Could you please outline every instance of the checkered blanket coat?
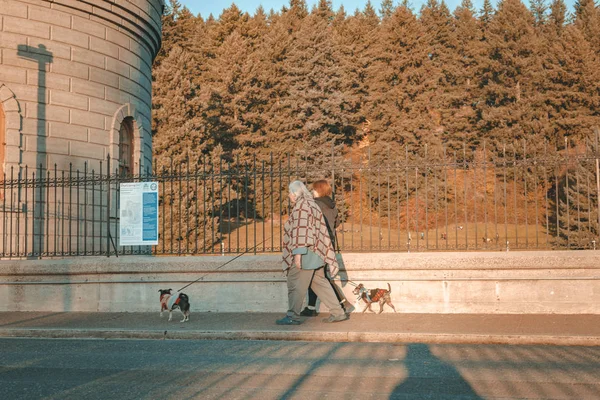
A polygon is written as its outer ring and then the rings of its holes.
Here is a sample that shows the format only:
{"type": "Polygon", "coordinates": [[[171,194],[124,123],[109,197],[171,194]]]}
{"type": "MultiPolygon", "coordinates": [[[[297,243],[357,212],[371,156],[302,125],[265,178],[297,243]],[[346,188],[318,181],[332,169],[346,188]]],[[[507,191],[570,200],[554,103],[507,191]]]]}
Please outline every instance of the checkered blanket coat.
{"type": "Polygon", "coordinates": [[[319,207],[311,197],[310,199],[300,198],[295,204],[289,218],[284,225],[283,248],[283,269],[286,270],[292,266],[293,258],[292,251],[297,248],[306,247],[320,257],[329,267],[329,273],[331,277],[337,275],[339,268],[324,217],[319,207]]]}

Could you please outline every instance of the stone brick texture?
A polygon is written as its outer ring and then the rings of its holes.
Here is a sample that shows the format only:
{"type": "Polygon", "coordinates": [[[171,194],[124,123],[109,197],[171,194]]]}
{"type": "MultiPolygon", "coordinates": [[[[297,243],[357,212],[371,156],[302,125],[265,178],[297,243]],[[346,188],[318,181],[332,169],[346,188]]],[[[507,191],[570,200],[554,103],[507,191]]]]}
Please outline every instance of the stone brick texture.
{"type": "MultiPolygon", "coordinates": [[[[72,164],[74,168],[83,168],[84,163],[96,165],[110,155],[112,165],[118,168],[118,155],[110,152],[118,148],[118,131],[123,110],[128,110],[135,121],[134,158],[135,170],[151,166],[151,67],[153,59],[161,45],[161,16],[164,0],[98,0],[91,2],[68,0],[0,0],[0,84],[11,90],[18,104],[21,121],[17,118],[6,123],[11,129],[6,136],[21,136],[6,138],[13,143],[21,143],[17,154],[6,154],[5,165],[10,160],[16,169],[30,163],[43,163],[45,168],[53,170],[55,162],[59,169],[72,164]]],[[[14,153],[18,147],[10,147],[9,152],[14,153]]]]}

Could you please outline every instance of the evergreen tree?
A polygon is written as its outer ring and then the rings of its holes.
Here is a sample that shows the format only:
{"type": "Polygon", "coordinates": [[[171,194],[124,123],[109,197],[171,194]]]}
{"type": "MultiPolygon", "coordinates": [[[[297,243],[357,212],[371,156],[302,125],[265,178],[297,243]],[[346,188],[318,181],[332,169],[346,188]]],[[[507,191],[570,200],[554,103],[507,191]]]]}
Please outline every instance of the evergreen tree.
{"type": "Polygon", "coordinates": [[[563,0],[553,0],[550,6],[550,14],[548,18],[553,30],[558,33],[562,30],[566,22],[567,11],[566,6],[563,0]]]}
{"type": "Polygon", "coordinates": [[[487,26],[491,20],[494,14],[494,10],[490,0],[484,0],[482,10],[481,8],[480,15],[480,20],[483,26],[487,28],[487,26]]]}
{"type": "Polygon", "coordinates": [[[470,0],[464,0],[454,13],[454,21],[456,41],[456,53],[455,57],[456,69],[456,83],[453,89],[450,107],[452,114],[445,123],[447,134],[445,141],[451,149],[461,150],[464,142],[478,143],[474,105],[477,102],[474,89],[478,86],[478,64],[481,60],[483,49],[482,43],[483,35],[470,0]]]}
{"type": "MultiPolygon", "coordinates": [[[[441,0],[428,0],[417,18],[405,0],[397,8],[388,0],[381,5],[381,18],[370,2],[349,16],[342,7],[335,13],[330,0],[320,0],[309,14],[305,0],[292,0],[283,10],[266,13],[259,7],[253,17],[233,5],[216,17],[195,17],[177,1],[171,1],[163,17],[164,43],[153,65],[153,123],[155,162],[160,170],[185,163],[195,168],[214,163],[209,169],[218,175],[221,157],[240,172],[256,160],[259,166],[265,161],[267,170],[291,152],[304,166],[297,176],[309,180],[322,177],[332,164],[339,165],[354,156],[353,162],[370,160],[375,167],[395,164],[397,159],[421,162],[426,143],[430,154],[442,154],[441,145],[461,150],[464,142],[475,151],[486,140],[489,148],[499,150],[503,143],[528,138],[530,153],[546,141],[559,146],[567,135],[574,143],[581,143],[594,127],[600,125],[600,64],[598,40],[598,9],[592,0],[578,1],[573,19],[568,18],[564,0],[552,0],[547,10],[545,0],[530,0],[531,12],[518,0],[502,0],[495,12],[489,0],[484,1],[480,16],[476,17],[471,0],[464,0],[452,15],[441,0]]],[[[184,216],[191,221],[200,216],[202,221],[189,224],[189,230],[201,226],[216,231],[222,204],[232,204],[254,180],[246,174],[244,179],[225,179],[207,193],[207,212],[184,216]],[[230,198],[224,194],[227,189],[237,194],[230,198]]],[[[562,184],[581,193],[586,172],[573,167],[562,184]]],[[[375,168],[366,174],[357,173],[352,176],[353,183],[375,185],[384,176],[375,168]]],[[[385,217],[387,192],[363,205],[385,217]]],[[[426,176],[433,172],[419,168],[419,176],[409,178],[410,190],[420,190],[426,176]]],[[[406,195],[405,177],[390,185],[390,196],[406,195]]],[[[565,189],[563,199],[579,200],[579,212],[587,215],[584,199],[565,189]]],[[[572,232],[572,226],[558,218],[558,229],[572,232]]],[[[259,198],[244,197],[254,209],[261,206],[259,198]]],[[[185,189],[186,202],[194,199],[193,191],[185,189]]],[[[226,208],[236,217],[242,210],[226,208]]],[[[208,244],[218,235],[207,235],[208,244]]],[[[413,201],[411,209],[424,206],[413,201]]],[[[428,204],[434,204],[429,190],[428,204]]]]}
{"type": "Polygon", "coordinates": [[[379,19],[375,10],[370,1],[371,0],[367,0],[367,4],[366,2],[365,8],[362,12],[362,13],[368,21],[375,21],[379,22],[379,19]]]}
{"type": "Polygon", "coordinates": [[[532,120],[532,127],[539,137],[545,137],[553,146],[560,146],[566,136],[584,139],[598,123],[598,118],[595,105],[600,101],[598,87],[598,80],[600,76],[598,70],[598,63],[593,50],[579,29],[571,25],[565,27],[560,21],[564,21],[564,3],[559,0],[554,2],[549,25],[545,32],[544,40],[542,44],[542,59],[544,74],[536,77],[538,88],[533,107],[533,115],[537,117],[532,120]]]}
{"type": "Polygon", "coordinates": [[[247,73],[245,78],[247,107],[245,117],[253,128],[236,136],[236,149],[233,153],[236,157],[246,161],[253,158],[254,153],[258,156],[258,161],[268,160],[270,152],[276,152],[277,157],[287,152],[278,144],[283,140],[280,136],[281,124],[286,120],[278,111],[283,98],[287,97],[288,89],[284,63],[288,56],[288,52],[293,43],[294,33],[298,28],[300,23],[296,16],[304,14],[305,5],[298,9],[299,5],[294,3],[291,8],[281,15],[273,18],[268,31],[264,36],[262,41],[253,53],[249,56],[247,73]]]}
{"type": "Polygon", "coordinates": [[[334,14],[331,1],[329,0],[319,0],[319,2],[316,8],[313,13],[322,19],[330,22],[333,18],[334,14]]]}
{"type": "Polygon", "coordinates": [[[579,0],[574,4],[575,12],[575,24],[581,31],[587,40],[597,52],[600,51],[600,12],[594,1],[595,0],[579,0]]]}
{"type": "Polygon", "coordinates": [[[248,45],[254,50],[262,41],[267,33],[269,29],[269,23],[268,18],[262,6],[259,6],[255,13],[253,17],[246,16],[247,23],[242,28],[241,34],[247,41],[248,45]]]}
{"type": "Polygon", "coordinates": [[[530,0],[530,8],[535,20],[535,26],[542,26],[546,23],[547,19],[547,14],[548,8],[545,0],[530,0]]]}
{"type": "Polygon", "coordinates": [[[206,74],[205,84],[201,94],[201,99],[203,106],[202,115],[210,136],[210,149],[219,144],[228,155],[235,149],[235,137],[246,132],[248,128],[245,123],[242,111],[246,99],[245,74],[245,66],[249,50],[246,42],[239,32],[233,31],[219,48],[215,59],[210,61],[210,67],[206,74]]]}
{"type": "Polygon", "coordinates": [[[459,82],[462,78],[465,59],[461,60],[458,51],[459,42],[458,42],[453,18],[444,3],[439,3],[435,0],[429,0],[421,10],[420,22],[424,32],[420,46],[427,56],[422,64],[420,74],[424,77],[416,103],[420,105],[421,125],[423,131],[430,131],[422,134],[423,141],[429,145],[438,144],[438,150],[441,150],[440,144],[448,134],[448,123],[453,119],[453,115],[459,108],[455,101],[457,97],[464,95],[464,88],[459,86],[459,82]]]}
{"type": "MultiPolygon", "coordinates": [[[[399,6],[391,17],[383,21],[379,28],[371,32],[377,41],[369,48],[368,56],[371,60],[367,70],[369,97],[366,102],[365,118],[371,122],[369,140],[375,144],[373,151],[375,155],[381,154],[382,159],[386,158],[388,144],[404,145],[418,143],[422,131],[419,105],[415,101],[418,95],[421,94],[424,77],[417,71],[427,57],[425,50],[420,44],[420,39],[423,35],[421,26],[414,15],[407,7],[399,6]]],[[[393,146],[394,150],[402,151],[398,146],[393,146]]]]}
{"type": "Polygon", "coordinates": [[[179,1],[175,0],[171,0],[169,5],[166,8],[162,18],[162,45],[154,61],[154,65],[158,66],[175,45],[187,51],[191,48],[196,37],[195,33],[197,24],[202,22],[201,18],[196,18],[186,7],[182,7],[179,1]]]}
{"type": "Polygon", "coordinates": [[[541,73],[539,55],[539,39],[535,32],[533,14],[518,0],[502,0],[498,6],[498,10],[485,31],[486,38],[484,45],[486,57],[480,65],[480,79],[478,91],[478,104],[476,108],[478,115],[478,127],[482,138],[489,138],[492,145],[499,149],[502,142],[513,142],[535,134],[524,125],[531,110],[530,98],[534,93],[535,76],[541,73]]]}
{"type": "Polygon", "coordinates": [[[383,0],[381,3],[381,7],[379,13],[382,19],[383,18],[389,18],[393,13],[394,9],[393,0],[383,0]]]}
{"type": "Polygon", "coordinates": [[[201,152],[205,150],[207,135],[203,122],[200,117],[201,105],[198,95],[200,88],[193,80],[191,72],[194,68],[193,58],[180,47],[175,46],[159,66],[154,69],[153,100],[153,130],[155,134],[153,140],[154,153],[159,170],[169,165],[173,159],[177,164],[187,157],[188,152],[201,152]]]}
{"type": "Polygon", "coordinates": [[[368,78],[368,70],[372,62],[370,51],[371,46],[376,42],[376,32],[379,21],[378,17],[367,9],[365,13],[357,11],[354,16],[347,19],[345,24],[335,27],[334,38],[336,45],[340,50],[340,65],[342,69],[342,91],[345,103],[344,110],[349,122],[344,128],[343,135],[345,143],[350,144],[357,143],[364,132],[364,128],[368,122],[363,107],[369,95],[368,78]]]}
{"type": "Polygon", "coordinates": [[[306,156],[317,161],[321,158],[317,152],[325,150],[325,154],[330,154],[329,143],[342,138],[342,132],[348,121],[344,113],[345,101],[342,89],[342,72],[339,52],[333,41],[333,31],[328,18],[319,13],[313,13],[306,17],[294,36],[294,44],[283,63],[286,81],[286,94],[280,98],[277,110],[281,123],[277,130],[278,134],[277,141],[284,148],[305,148],[307,152],[306,156]]]}
{"type": "Polygon", "coordinates": [[[298,22],[305,18],[308,14],[308,9],[305,0],[290,0],[290,6],[286,13],[293,20],[298,22]]]}

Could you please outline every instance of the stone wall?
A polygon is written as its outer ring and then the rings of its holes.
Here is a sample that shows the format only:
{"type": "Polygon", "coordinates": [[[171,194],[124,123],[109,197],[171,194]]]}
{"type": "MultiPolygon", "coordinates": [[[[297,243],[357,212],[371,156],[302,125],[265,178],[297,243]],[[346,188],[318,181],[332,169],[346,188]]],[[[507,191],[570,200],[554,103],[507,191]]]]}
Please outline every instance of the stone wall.
{"type": "Polygon", "coordinates": [[[71,162],[74,170],[83,169],[84,161],[89,161],[90,168],[96,168],[110,153],[113,169],[118,167],[118,132],[122,119],[132,117],[135,123],[133,161],[133,170],[150,167],[152,150],[151,137],[151,63],[161,44],[161,16],[164,0],[101,0],[87,1],[65,0],[0,0],[0,101],[4,106],[7,127],[5,169],[9,173],[11,168],[42,166],[67,171],[71,162]]]}
{"type": "MultiPolygon", "coordinates": [[[[183,290],[191,299],[193,312],[284,312],[287,307],[287,291],[285,277],[280,267],[280,256],[276,255],[242,256],[220,269],[233,256],[177,257],[149,257],[131,256],[115,258],[74,258],[62,260],[22,261],[0,261],[0,311],[97,311],[101,312],[132,311],[158,311],[158,289],[169,288],[177,290],[197,280],[183,290]]],[[[347,279],[342,287],[348,299],[354,302],[353,283],[362,283],[368,288],[391,286],[393,302],[400,313],[465,313],[524,314],[545,313],[568,314],[600,314],[600,252],[592,251],[531,252],[415,253],[344,254],[347,279]]]]}

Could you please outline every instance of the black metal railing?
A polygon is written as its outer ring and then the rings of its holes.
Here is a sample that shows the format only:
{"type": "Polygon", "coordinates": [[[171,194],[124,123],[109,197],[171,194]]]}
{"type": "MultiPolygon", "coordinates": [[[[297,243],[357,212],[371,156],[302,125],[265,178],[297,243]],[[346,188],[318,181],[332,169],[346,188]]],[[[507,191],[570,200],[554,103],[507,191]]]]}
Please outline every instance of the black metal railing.
{"type": "Polygon", "coordinates": [[[199,254],[232,254],[250,250],[257,253],[280,252],[283,226],[288,214],[287,185],[295,179],[311,182],[324,177],[333,183],[336,203],[344,221],[338,229],[338,241],[343,251],[375,252],[442,251],[540,249],[595,249],[599,239],[600,155],[595,144],[587,143],[576,148],[539,152],[533,156],[525,151],[466,151],[415,152],[404,151],[404,157],[376,157],[364,152],[356,157],[334,158],[317,163],[313,160],[288,156],[276,160],[271,154],[262,160],[209,162],[202,159],[150,173],[124,177],[112,171],[108,160],[96,170],[86,167],[82,170],[11,169],[0,184],[0,222],[2,233],[0,257],[6,258],[141,254],[170,255],[199,254]],[[159,243],[155,246],[119,246],[119,218],[120,182],[155,181],[159,183],[159,243]]]}

